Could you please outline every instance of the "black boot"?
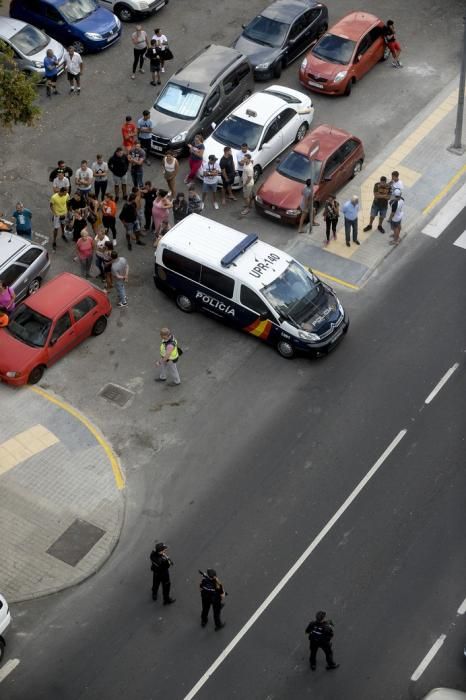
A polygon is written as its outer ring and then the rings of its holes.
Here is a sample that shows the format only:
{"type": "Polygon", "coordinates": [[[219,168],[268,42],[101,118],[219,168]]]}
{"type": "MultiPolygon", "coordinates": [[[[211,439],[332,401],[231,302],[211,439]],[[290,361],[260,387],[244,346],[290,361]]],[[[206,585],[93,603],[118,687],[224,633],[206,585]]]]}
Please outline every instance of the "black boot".
{"type": "Polygon", "coordinates": [[[129,235],[126,235],[127,247],[130,252],[132,249],[131,239],[129,235]]]}

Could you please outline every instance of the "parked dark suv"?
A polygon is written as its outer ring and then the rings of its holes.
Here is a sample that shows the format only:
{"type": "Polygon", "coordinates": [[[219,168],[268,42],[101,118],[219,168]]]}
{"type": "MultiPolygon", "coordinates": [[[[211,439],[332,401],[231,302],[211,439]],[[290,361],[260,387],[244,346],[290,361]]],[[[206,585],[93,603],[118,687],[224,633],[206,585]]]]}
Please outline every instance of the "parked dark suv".
{"type": "Polygon", "coordinates": [[[307,50],[328,29],[328,11],[325,5],[315,0],[275,0],[248,24],[233,45],[239,51],[248,56],[254,69],[254,76],[256,80],[263,80],[280,77],[282,69],[307,50]]]}
{"type": "Polygon", "coordinates": [[[186,144],[191,143],[195,134],[200,133],[205,137],[213,130],[212,123],[218,123],[235,107],[253,92],[254,85],[252,69],[249,60],[242,54],[233,48],[216,45],[208,45],[191,59],[170,78],[156,99],[151,112],[151,118],[154,124],[151,148],[156,155],[162,155],[169,149],[176,155],[185,155],[187,150],[186,144]]]}

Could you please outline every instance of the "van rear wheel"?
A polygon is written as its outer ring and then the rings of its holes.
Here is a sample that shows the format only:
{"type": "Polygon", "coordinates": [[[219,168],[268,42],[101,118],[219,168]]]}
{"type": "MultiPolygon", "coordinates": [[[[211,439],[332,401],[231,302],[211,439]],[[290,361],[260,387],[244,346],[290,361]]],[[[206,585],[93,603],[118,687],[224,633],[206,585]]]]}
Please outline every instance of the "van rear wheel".
{"type": "Polygon", "coordinates": [[[176,304],[180,310],[186,313],[191,313],[194,309],[193,303],[191,299],[185,295],[179,294],[176,298],[176,304]]]}
{"type": "Polygon", "coordinates": [[[282,357],[286,359],[291,359],[295,356],[295,351],[293,345],[287,341],[282,340],[277,343],[277,350],[282,357]]]}

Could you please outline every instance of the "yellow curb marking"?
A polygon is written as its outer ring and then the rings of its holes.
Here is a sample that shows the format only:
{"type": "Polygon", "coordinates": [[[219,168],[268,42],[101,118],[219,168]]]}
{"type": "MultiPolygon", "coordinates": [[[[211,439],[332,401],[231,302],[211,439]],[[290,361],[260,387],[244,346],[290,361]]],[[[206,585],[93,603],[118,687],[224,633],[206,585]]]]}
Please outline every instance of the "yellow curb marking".
{"type": "Polygon", "coordinates": [[[0,444],[0,475],[5,473],[14,467],[59,442],[59,439],[51,432],[41,425],[35,425],[29,429],[18,434],[14,437],[0,444]]]}
{"type": "Polygon", "coordinates": [[[450,180],[445,186],[431,201],[425,208],[421,214],[425,215],[430,212],[435,206],[444,197],[457,181],[461,178],[463,174],[466,174],[466,165],[464,165],[450,180]]]}
{"type": "Polygon", "coordinates": [[[320,271],[313,268],[308,268],[314,272],[318,277],[322,277],[331,281],[339,284],[348,288],[358,291],[360,288],[356,285],[352,284],[341,279],[320,271]]]}
{"type": "Polygon", "coordinates": [[[111,465],[117,488],[121,491],[125,486],[125,481],[118,459],[107,441],[103,437],[95,426],[88,419],[67,403],[51,395],[47,392],[37,387],[29,386],[28,389],[41,396],[50,402],[60,407],[82,423],[89,431],[104,450],[111,465]]]}

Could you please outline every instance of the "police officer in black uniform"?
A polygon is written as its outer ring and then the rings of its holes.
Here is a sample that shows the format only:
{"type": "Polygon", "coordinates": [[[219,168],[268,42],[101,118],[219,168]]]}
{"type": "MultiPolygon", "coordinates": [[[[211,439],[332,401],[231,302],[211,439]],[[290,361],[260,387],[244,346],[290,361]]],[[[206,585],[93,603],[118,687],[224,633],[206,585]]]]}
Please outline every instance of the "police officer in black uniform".
{"type": "Polygon", "coordinates": [[[156,543],[154,549],[150,554],[151,566],[151,571],[153,572],[152,599],[157,601],[157,595],[160,584],[162,585],[163,601],[164,606],[174,603],[175,599],[170,597],[170,589],[171,585],[170,578],[169,569],[173,564],[172,560],[166,554],[168,547],[163,543],[156,543]]]}
{"type": "Polygon", "coordinates": [[[201,598],[202,602],[201,625],[204,628],[207,624],[210,607],[212,606],[215,626],[215,631],[224,627],[226,623],[222,623],[220,616],[225,594],[223,586],[214,569],[208,569],[204,575],[201,571],[202,579],[200,584],[201,598]]]}
{"type": "Polygon", "coordinates": [[[310,645],[310,665],[312,670],[316,670],[316,653],[319,648],[323,650],[325,654],[327,663],[327,670],[333,670],[340,666],[334,662],[331,640],[333,636],[333,623],[326,619],[326,612],[322,611],[318,611],[315,616],[315,620],[310,622],[305,631],[309,637],[310,645]]]}

